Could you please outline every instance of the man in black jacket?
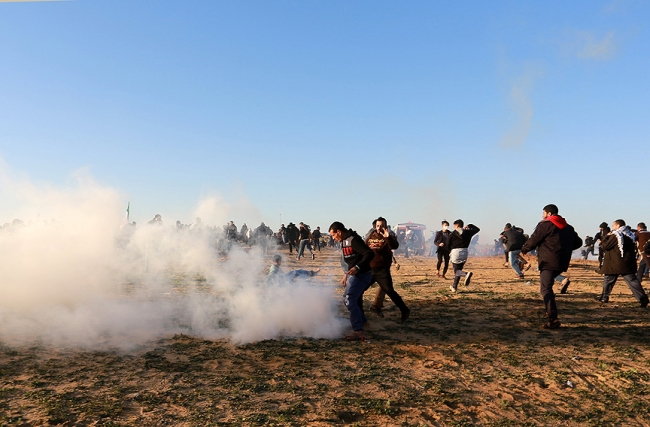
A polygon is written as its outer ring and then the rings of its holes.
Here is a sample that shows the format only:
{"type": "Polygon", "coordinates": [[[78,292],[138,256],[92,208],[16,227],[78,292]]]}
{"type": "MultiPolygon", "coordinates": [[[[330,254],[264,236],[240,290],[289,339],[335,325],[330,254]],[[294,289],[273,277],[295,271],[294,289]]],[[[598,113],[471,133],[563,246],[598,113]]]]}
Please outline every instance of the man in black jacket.
{"type": "Polygon", "coordinates": [[[329,229],[329,233],[332,238],[341,244],[343,259],[348,269],[341,283],[345,286],[345,306],[349,310],[351,324],[354,332],[345,339],[365,341],[364,324],[368,321],[363,312],[363,293],[367,290],[371,283],[372,277],[370,270],[370,263],[376,254],[365,243],[362,237],[352,230],[347,230],[341,222],[333,222],[329,229]]]}
{"type": "Polygon", "coordinates": [[[533,233],[523,246],[520,253],[525,254],[538,247],[538,267],[540,271],[540,292],[544,301],[549,321],[543,327],[547,329],[554,329],[559,328],[561,324],[559,320],[553,289],[554,279],[568,268],[573,250],[582,247],[582,241],[575,231],[573,227],[568,224],[565,219],[558,215],[559,210],[555,204],[549,204],[543,208],[542,218],[533,233]]]}
{"type": "Polygon", "coordinates": [[[464,282],[464,286],[469,286],[473,272],[464,272],[463,269],[468,257],[468,248],[473,237],[481,230],[471,223],[464,227],[464,221],[459,219],[454,222],[454,230],[449,236],[447,240],[446,245],[450,253],[450,258],[454,271],[454,280],[452,285],[450,285],[450,289],[453,293],[457,291],[459,282],[461,277],[465,277],[464,282]]]}
{"type": "Polygon", "coordinates": [[[433,243],[436,248],[437,260],[437,277],[442,277],[446,280],[446,273],[448,269],[450,258],[450,252],[446,245],[447,240],[452,232],[448,230],[449,226],[449,221],[443,220],[441,224],[443,228],[437,232],[434,239],[433,243]],[[440,268],[442,263],[444,259],[444,266],[442,276],[440,273],[440,268]]]}
{"type": "Polygon", "coordinates": [[[612,232],[601,238],[601,248],[604,252],[603,262],[600,273],[604,274],[602,294],[596,297],[596,300],[605,303],[609,302],[609,297],[619,275],[621,275],[635,297],[639,302],[641,307],[646,307],[648,304],[648,298],[636,275],[637,270],[635,236],[634,232],[626,225],[624,220],[619,219],[612,222],[612,232]]]}
{"type": "Polygon", "coordinates": [[[506,253],[508,253],[508,257],[510,265],[513,269],[520,279],[524,279],[524,275],[520,268],[518,258],[522,247],[526,239],[523,233],[519,229],[513,228],[511,224],[507,223],[504,230],[501,234],[506,253]]]}
{"type": "MultiPolygon", "coordinates": [[[[604,252],[601,247],[602,243],[602,239],[609,234],[611,230],[606,222],[602,222],[599,226],[599,232],[596,233],[593,239],[594,243],[598,242],[598,250],[599,254],[598,255],[599,267],[602,267],[604,252]]],[[[600,274],[601,274],[599,269],[595,271],[600,274]]]]}
{"type": "Polygon", "coordinates": [[[297,227],[291,222],[287,225],[286,232],[286,237],[289,248],[290,254],[292,254],[295,247],[297,251],[297,242],[299,235],[299,231],[297,227]]]}

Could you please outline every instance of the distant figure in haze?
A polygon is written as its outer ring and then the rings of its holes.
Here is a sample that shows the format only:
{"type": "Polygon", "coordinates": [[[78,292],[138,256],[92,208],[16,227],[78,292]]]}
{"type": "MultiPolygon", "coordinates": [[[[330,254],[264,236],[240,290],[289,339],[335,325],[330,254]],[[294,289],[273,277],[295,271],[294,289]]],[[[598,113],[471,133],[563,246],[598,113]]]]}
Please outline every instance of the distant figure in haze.
{"type": "Polygon", "coordinates": [[[399,309],[401,313],[401,321],[404,322],[409,318],[411,310],[407,307],[400,295],[395,291],[390,270],[393,258],[393,251],[400,246],[395,235],[388,230],[386,218],[380,217],[373,221],[374,230],[369,234],[365,240],[366,245],[374,252],[374,256],[370,263],[372,279],[370,284],[377,283],[379,288],[372,306],[371,310],[381,317],[384,317],[383,310],[383,304],[386,294],[399,309]]]}
{"type": "Polygon", "coordinates": [[[646,274],[648,267],[648,258],[645,249],[646,244],[650,241],[650,233],[647,229],[646,224],[642,222],[637,224],[636,235],[637,249],[641,257],[641,261],[639,262],[639,266],[637,272],[637,279],[641,282],[646,274]]]}
{"type": "Polygon", "coordinates": [[[442,277],[446,280],[446,274],[448,270],[450,258],[450,251],[446,245],[451,232],[449,229],[449,223],[446,219],[441,222],[442,229],[436,233],[434,239],[433,243],[436,249],[437,259],[437,277],[442,277]],[[443,262],[444,259],[444,265],[442,275],[440,273],[440,268],[443,262]]]}
{"type": "Polygon", "coordinates": [[[182,230],[183,228],[183,226],[180,220],[177,220],[176,223],[176,230],[182,230]]]}
{"type": "Polygon", "coordinates": [[[609,234],[611,230],[606,222],[602,222],[599,226],[599,232],[596,233],[594,237],[594,242],[598,242],[598,250],[599,254],[598,255],[599,269],[596,270],[597,273],[602,274],[599,270],[602,265],[603,261],[604,253],[601,247],[602,240],[609,234]]]}
{"type": "Polygon", "coordinates": [[[156,214],[152,220],[148,221],[147,225],[157,225],[161,226],[163,225],[162,218],[160,214],[156,214]]]}
{"type": "Polygon", "coordinates": [[[312,233],[312,244],[314,252],[316,250],[321,251],[321,246],[320,242],[321,234],[320,228],[318,225],[315,230],[312,233]]]}
{"type": "Polygon", "coordinates": [[[273,234],[270,228],[266,226],[264,222],[261,222],[260,226],[255,229],[255,236],[254,238],[256,243],[259,244],[263,252],[266,253],[268,247],[268,243],[269,237],[273,234]]]}
{"type": "Polygon", "coordinates": [[[558,315],[553,288],[555,278],[568,269],[573,250],[582,247],[582,241],[575,231],[573,227],[569,225],[563,217],[559,216],[559,211],[556,205],[550,204],[543,208],[542,219],[538,224],[533,233],[523,246],[521,251],[523,255],[538,247],[538,267],[540,271],[540,292],[544,301],[549,321],[543,326],[546,330],[559,328],[561,324],[558,319],[558,315]]]}
{"type": "Polygon", "coordinates": [[[286,228],[284,224],[281,224],[281,226],[277,233],[278,234],[278,238],[281,239],[282,243],[282,244],[286,244],[286,228]]]}
{"type": "Polygon", "coordinates": [[[583,260],[588,260],[589,253],[590,254],[594,256],[595,256],[595,250],[594,248],[595,242],[593,238],[589,236],[586,236],[584,240],[584,245],[582,250],[581,253],[583,260]]]}
{"type": "Polygon", "coordinates": [[[477,235],[475,235],[470,242],[469,250],[469,254],[473,256],[477,255],[477,251],[476,248],[478,244],[479,236],[477,235]]]}
{"type": "Polygon", "coordinates": [[[463,271],[463,269],[468,257],[468,248],[473,236],[477,234],[481,229],[472,224],[465,226],[463,220],[459,219],[453,222],[454,230],[449,236],[446,243],[447,248],[450,250],[450,258],[454,272],[454,280],[452,285],[450,285],[450,290],[455,293],[458,289],[458,285],[462,276],[464,278],[464,286],[469,286],[473,273],[463,271]]]}
{"type": "Polygon", "coordinates": [[[226,236],[227,240],[231,241],[236,241],[238,236],[238,231],[236,226],[232,220],[228,222],[228,224],[226,232],[226,236]]]}
{"type": "Polygon", "coordinates": [[[279,283],[286,279],[287,280],[292,281],[300,277],[306,278],[311,277],[317,275],[320,271],[320,269],[312,270],[306,270],[302,269],[292,270],[286,273],[283,272],[281,268],[282,258],[280,255],[275,255],[273,258],[273,263],[270,268],[267,277],[267,282],[279,283]]]}
{"type": "Polygon", "coordinates": [[[605,303],[609,303],[609,298],[618,277],[622,275],[625,281],[642,308],[647,307],[649,299],[637,277],[635,234],[626,224],[623,219],[617,219],[612,224],[612,230],[608,235],[601,238],[601,248],[604,252],[603,263],[601,268],[601,272],[604,276],[602,293],[595,297],[596,300],[605,303]]]}
{"type": "Polygon", "coordinates": [[[304,249],[307,248],[311,254],[312,260],[315,259],[315,256],[312,249],[310,241],[310,236],[311,234],[309,228],[303,222],[299,222],[299,247],[297,257],[298,261],[302,257],[304,253],[304,249]]]}
{"type": "Polygon", "coordinates": [[[363,311],[363,293],[369,288],[372,278],[370,270],[370,263],[374,257],[374,252],[365,243],[362,237],[352,230],[347,230],[342,223],[337,221],[331,224],[329,228],[329,233],[332,238],[341,244],[342,257],[347,270],[341,284],[345,287],[344,296],[344,303],[350,314],[350,320],[353,331],[351,335],[345,337],[349,340],[365,341],[364,324],[368,321],[363,311]]]}
{"type": "Polygon", "coordinates": [[[518,258],[525,240],[524,234],[518,230],[512,227],[511,223],[507,223],[502,234],[502,240],[508,255],[509,263],[512,268],[520,279],[524,279],[524,275],[520,267],[520,263],[518,258]]]}
{"type": "Polygon", "coordinates": [[[294,223],[290,222],[287,227],[286,232],[286,236],[287,242],[289,246],[289,253],[292,255],[294,247],[297,252],[297,242],[299,235],[299,231],[297,227],[296,227],[294,223]]]}
{"type": "Polygon", "coordinates": [[[245,244],[247,243],[248,239],[248,228],[245,222],[242,226],[240,229],[239,236],[239,240],[240,240],[245,244]]]}

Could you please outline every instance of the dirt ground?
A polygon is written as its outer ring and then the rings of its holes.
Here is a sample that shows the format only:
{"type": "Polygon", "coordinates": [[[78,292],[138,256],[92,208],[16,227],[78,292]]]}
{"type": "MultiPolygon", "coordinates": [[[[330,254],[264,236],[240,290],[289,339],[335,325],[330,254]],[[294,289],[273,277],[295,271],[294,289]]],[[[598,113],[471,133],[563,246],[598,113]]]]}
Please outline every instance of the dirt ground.
{"type": "MultiPolygon", "coordinates": [[[[544,312],[534,271],[528,271],[526,281],[519,280],[511,269],[503,268],[503,257],[470,258],[466,268],[475,274],[471,285],[452,295],[448,281],[435,276],[435,259],[423,257],[399,258],[400,269],[394,272],[396,288],[413,311],[407,323],[399,322],[399,310],[388,300],[383,319],[369,313],[368,343],[309,339],[271,340],[238,346],[226,341],[209,341],[182,334],[146,344],[133,353],[72,351],[42,347],[16,348],[0,344],[0,425],[136,426],[319,426],[342,425],[371,426],[427,426],[650,425],[650,311],[640,308],[623,281],[617,284],[609,305],[592,300],[600,288],[601,277],[594,272],[595,262],[576,261],[567,272],[572,281],[568,294],[557,297],[562,329],[551,331],[542,329],[544,312]]],[[[284,268],[323,268],[318,280],[330,287],[341,276],[337,253],[328,248],[314,260],[289,261],[284,268]]],[[[370,305],[376,287],[366,293],[366,308],[370,305]]],[[[341,317],[347,313],[341,304],[341,317]]]]}

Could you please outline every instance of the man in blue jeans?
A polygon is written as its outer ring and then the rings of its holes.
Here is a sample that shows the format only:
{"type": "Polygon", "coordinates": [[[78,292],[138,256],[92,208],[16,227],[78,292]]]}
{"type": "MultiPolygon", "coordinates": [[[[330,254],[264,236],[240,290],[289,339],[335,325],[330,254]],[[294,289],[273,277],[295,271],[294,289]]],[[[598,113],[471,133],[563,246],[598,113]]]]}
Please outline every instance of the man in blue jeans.
{"type": "Polygon", "coordinates": [[[520,279],[524,279],[524,275],[520,268],[518,257],[525,242],[525,237],[523,233],[516,229],[509,223],[504,226],[504,230],[501,234],[505,249],[508,254],[508,257],[510,265],[520,279]]]}
{"type": "Polygon", "coordinates": [[[340,242],[343,259],[348,269],[342,281],[342,285],[345,286],[345,305],[350,313],[350,319],[353,331],[351,335],[346,336],[347,340],[365,341],[364,325],[367,321],[363,309],[363,294],[369,287],[371,283],[372,277],[370,270],[370,262],[374,257],[374,252],[367,246],[362,237],[352,230],[347,230],[342,223],[337,221],[331,224],[329,228],[329,234],[335,241],[340,242]]]}
{"type": "Polygon", "coordinates": [[[311,234],[308,226],[301,222],[299,225],[299,245],[297,257],[298,261],[304,254],[305,246],[309,251],[311,255],[313,261],[314,257],[315,258],[314,254],[312,250],[310,239],[311,239],[311,234]]]}

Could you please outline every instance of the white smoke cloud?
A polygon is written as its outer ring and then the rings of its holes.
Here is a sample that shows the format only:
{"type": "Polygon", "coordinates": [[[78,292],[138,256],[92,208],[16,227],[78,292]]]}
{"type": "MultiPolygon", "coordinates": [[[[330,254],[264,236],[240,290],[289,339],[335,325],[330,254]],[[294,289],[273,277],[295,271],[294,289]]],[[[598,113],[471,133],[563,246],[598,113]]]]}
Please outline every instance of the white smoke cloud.
{"type": "Polygon", "coordinates": [[[515,80],[511,87],[509,95],[509,101],[516,117],[514,125],[504,134],[499,143],[499,146],[510,149],[519,147],[525,143],[531,128],[534,111],[531,95],[534,85],[536,79],[540,74],[539,70],[529,69],[515,80]]]}
{"type": "MultiPolygon", "coordinates": [[[[131,348],[143,342],[181,332],[209,339],[226,337],[238,343],[283,337],[304,336],[319,338],[339,337],[345,323],[338,316],[334,287],[321,283],[297,282],[281,285],[267,285],[264,279],[265,258],[258,249],[247,251],[236,245],[228,254],[219,251],[214,233],[207,227],[179,231],[169,226],[144,225],[137,228],[123,225],[124,198],[115,190],[100,186],[86,173],[78,173],[70,187],[57,188],[44,184],[35,184],[25,178],[10,177],[6,167],[0,163],[0,195],[5,203],[15,207],[15,215],[5,207],[1,214],[8,218],[22,218],[24,225],[17,223],[0,229],[0,341],[11,344],[41,342],[52,345],[90,348],[107,347],[131,348]]],[[[232,213],[232,207],[214,197],[199,202],[194,212],[224,224],[232,213]]]]}
{"type": "Polygon", "coordinates": [[[577,51],[576,55],[579,59],[588,60],[606,60],[612,58],[616,53],[618,49],[618,45],[614,31],[610,31],[601,38],[597,38],[593,33],[586,31],[582,31],[577,34],[577,39],[576,43],[577,47],[577,51]]]}

